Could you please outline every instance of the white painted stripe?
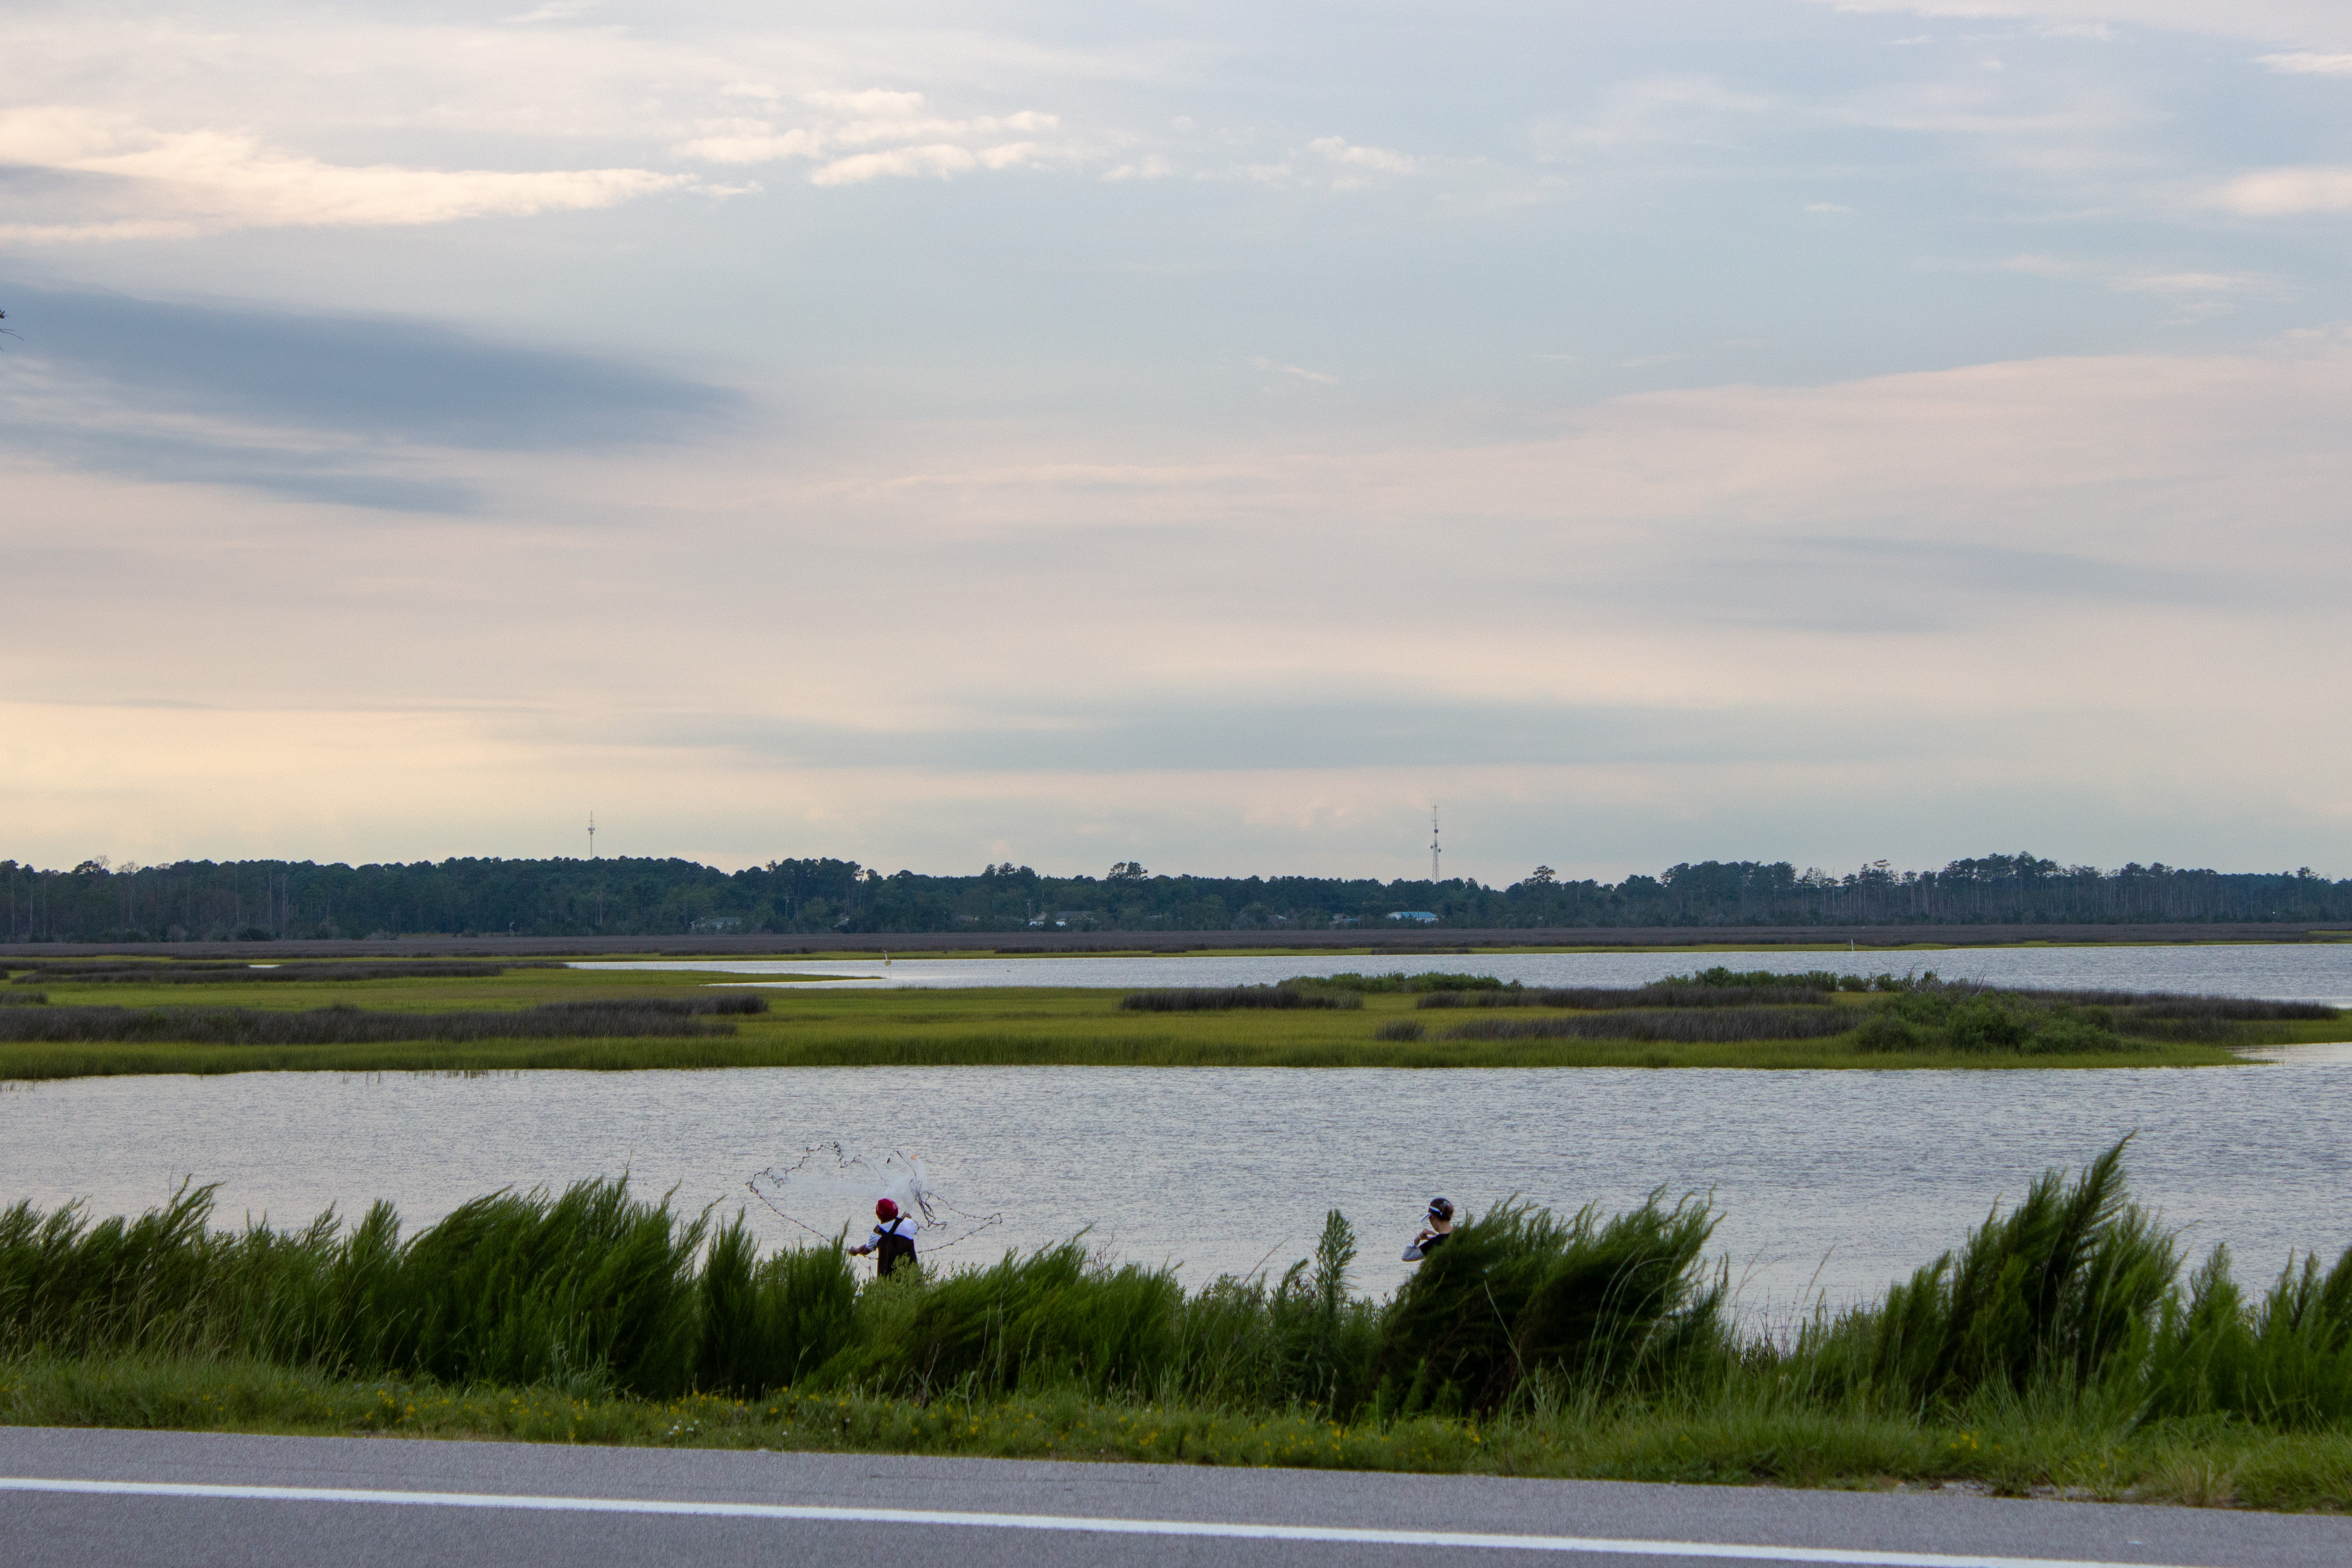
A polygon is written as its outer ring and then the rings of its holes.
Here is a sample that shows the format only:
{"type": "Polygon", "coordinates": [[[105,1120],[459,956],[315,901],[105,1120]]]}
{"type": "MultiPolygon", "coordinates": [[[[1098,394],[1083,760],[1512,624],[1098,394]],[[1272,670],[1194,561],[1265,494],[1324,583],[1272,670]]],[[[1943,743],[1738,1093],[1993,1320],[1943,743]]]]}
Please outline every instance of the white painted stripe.
{"type": "Polygon", "coordinates": [[[1517,1551],[1848,1565],[1852,1568],[2168,1568],[2158,1565],[2071,1560],[1696,1542],[1465,1532],[736,1502],[0,1477],[0,1491],[414,1506],[1076,1531],[1098,1533],[1517,1551]]]}

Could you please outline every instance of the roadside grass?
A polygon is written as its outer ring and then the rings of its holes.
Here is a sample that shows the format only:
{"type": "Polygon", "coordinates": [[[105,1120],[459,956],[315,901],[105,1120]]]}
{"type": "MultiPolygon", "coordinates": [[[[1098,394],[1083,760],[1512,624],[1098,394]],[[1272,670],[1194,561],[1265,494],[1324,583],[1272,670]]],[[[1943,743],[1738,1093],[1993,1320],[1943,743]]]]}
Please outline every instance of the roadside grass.
{"type": "Polygon", "coordinates": [[[998,1258],[865,1278],[839,1237],[762,1253],[741,1215],[685,1215],[614,1180],[478,1198],[409,1236],[389,1205],[296,1229],[213,1228],[211,1189],[191,1189],[145,1215],[95,1218],[78,1208],[0,1210],[0,1422],[1043,1457],[1829,1486],[1959,1480],[1988,1489],[2285,1508],[2352,1509],[2352,1249],[2287,1267],[2265,1290],[2235,1281],[2221,1247],[2185,1277],[2179,1240],[2126,1190],[2123,1142],[2073,1173],[2053,1167],[1937,1258],[1878,1295],[1774,1331],[1729,1315],[1727,1264],[1708,1250],[1717,1214],[1700,1197],[1562,1215],[1513,1201],[1458,1219],[1449,1241],[1385,1299],[1350,1290],[1355,1232],[1334,1210],[1311,1254],[1283,1271],[1183,1286],[1172,1269],[1118,1262],[1076,1238],[998,1258]]]}
{"type": "MultiPolygon", "coordinates": [[[[702,1038],[495,1039],[306,1046],[33,1042],[0,1044],[0,1081],[131,1074],[284,1070],[459,1072],[562,1068],[596,1070],[816,1066],[1074,1066],[1361,1068],[1705,1068],[1906,1070],[2222,1066],[2244,1060],[2231,1047],[2346,1038],[2352,1029],[2344,1020],[2242,1024],[2228,1042],[2173,1039],[2130,1050],[2024,1055],[1935,1050],[1864,1051],[1849,1035],[1807,1040],[1666,1041],[1565,1037],[1484,1040],[1379,1038],[1381,1028],[1412,1016],[1415,994],[1364,993],[1360,1010],[1260,1010],[1191,1013],[1121,1012],[1118,990],[1040,987],[904,989],[829,988],[804,984],[738,989],[714,972],[545,969],[496,974],[272,984],[74,985],[69,980],[43,980],[50,1005],[311,1010],[343,1004],[375,1011],[514,1011],[554,1002],[751,994],[768,998],[770,1013],[734,1019],[734,1035],[702,1038]]],[[[1828,1005],[1861,1011],[1872,997],[1840,994],[1828,1005]]]]}
{"type": "Polygon", "coordinates": [[[2058,1493],[2091,1499],[2293,1511],[2352,1512],[2352,1433],[2273,1431],[2211,1419],[2136,1424],[1987,1401],[1943,1418],[1800,1408],[1749,1392],[1712,1402],[1638,1400],[1513,1413],[1481,1421],[1431,1417],[1339,1425],[1310,1406],[1270,1413],[1052,1391],[980,1400],[895,1398],[784,1389],[753,1400],[698,1392],[669,1399],[626,1397],[585,1383],[514,1385],[338,1377],[247,1361],[163,1356],[28,1357],[0,1363],[0,1425],[562,1443],[694,1449],[876,1453],[1264,1467],[1871,1489],[1921,1483],[1967,1483],[2003,1496],[2058,1493]]]}

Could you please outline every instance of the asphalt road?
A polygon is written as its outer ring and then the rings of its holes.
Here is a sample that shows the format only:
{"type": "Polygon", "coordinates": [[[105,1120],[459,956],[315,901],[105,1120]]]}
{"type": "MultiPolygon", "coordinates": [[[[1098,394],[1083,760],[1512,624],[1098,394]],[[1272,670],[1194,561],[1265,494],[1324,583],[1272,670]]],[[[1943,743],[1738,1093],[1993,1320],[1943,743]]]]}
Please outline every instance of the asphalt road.
{"type": "Polygon", "coordinates": [[[677,1568],[861,1561],[952,1568],[1090,1568],[1097,1564],[1181,1563],[1245,1568],[1560,1563],[1585,1568],[1738,1562],[1962,1568],[1962,1564],[2169,1564],[2204,1568],[2342,1568],[2352,1562],[2352,1520],[2048,1501],[1347,1473],[851,1456],[750,1454],[349,1438],[307,1438],[0,1427],[0,1564],[51,1568],[286,1564],[677,1568]]]}

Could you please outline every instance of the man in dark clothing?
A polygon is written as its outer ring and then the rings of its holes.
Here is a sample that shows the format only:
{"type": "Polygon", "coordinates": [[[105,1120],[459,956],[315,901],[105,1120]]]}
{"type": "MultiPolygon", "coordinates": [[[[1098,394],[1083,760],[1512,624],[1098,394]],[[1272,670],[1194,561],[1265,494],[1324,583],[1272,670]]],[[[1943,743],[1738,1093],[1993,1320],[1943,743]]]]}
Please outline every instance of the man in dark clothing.
{"type": "Polygon", "coordinates": [[[1431,1200],[1426,1215],[1428,1223],[1404,1254],[1404,1261],[1419,1261],[1448,1239],[1454,1226],[1454,1207],[1446,1198],[1440,1196],[1431,1200]]]}
{"type": "Polygon", "coordinates": [[[867,1242],[848,1250],[854,1255],[877,1254],[878,1278],[888,1278],[901,1262],[912,1264],[916,1258],[914,1240],[917,1227],[911,1218],[902,1215],[895,1201],[886,1197],[877,1201],[876,1211],[877,1221],[867,1242]]]}

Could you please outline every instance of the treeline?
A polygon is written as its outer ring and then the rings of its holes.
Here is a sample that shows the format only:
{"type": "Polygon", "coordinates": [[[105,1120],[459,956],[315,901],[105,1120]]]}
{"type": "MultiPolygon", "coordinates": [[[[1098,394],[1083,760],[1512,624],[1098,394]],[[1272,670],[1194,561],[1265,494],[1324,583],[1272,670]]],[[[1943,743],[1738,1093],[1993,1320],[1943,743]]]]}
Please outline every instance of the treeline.
{"type": "Polygon", "coordinates": [[[66,871],[0,860],[0,940],[14,942],[204,941],[509,933],[537,936],[940,931],[1318,930],[1402,924],[1407,913],[1443,928],[2037,923],[2137,923],[2352,921],[2352,883],[2311,873],[2230,873],[2136,863],[2110,870],[2018,855],[1957,860],[1939,870],[1895,871],[1883,861],[1843,875],[1753,861],[1687,863],[1616,882],[1559,879],[1546,867],[1504,888],[1467,879],[1438,880],[1159,876],[1125,861],[1102,877],[1052,878],[1007,862],[972,876],[888,875],[845,859],[780,860],[732,873],[680,858],[455,859],[355,867],[285,861],[187,862],[143,867],[93,860],[66,871]]]}

